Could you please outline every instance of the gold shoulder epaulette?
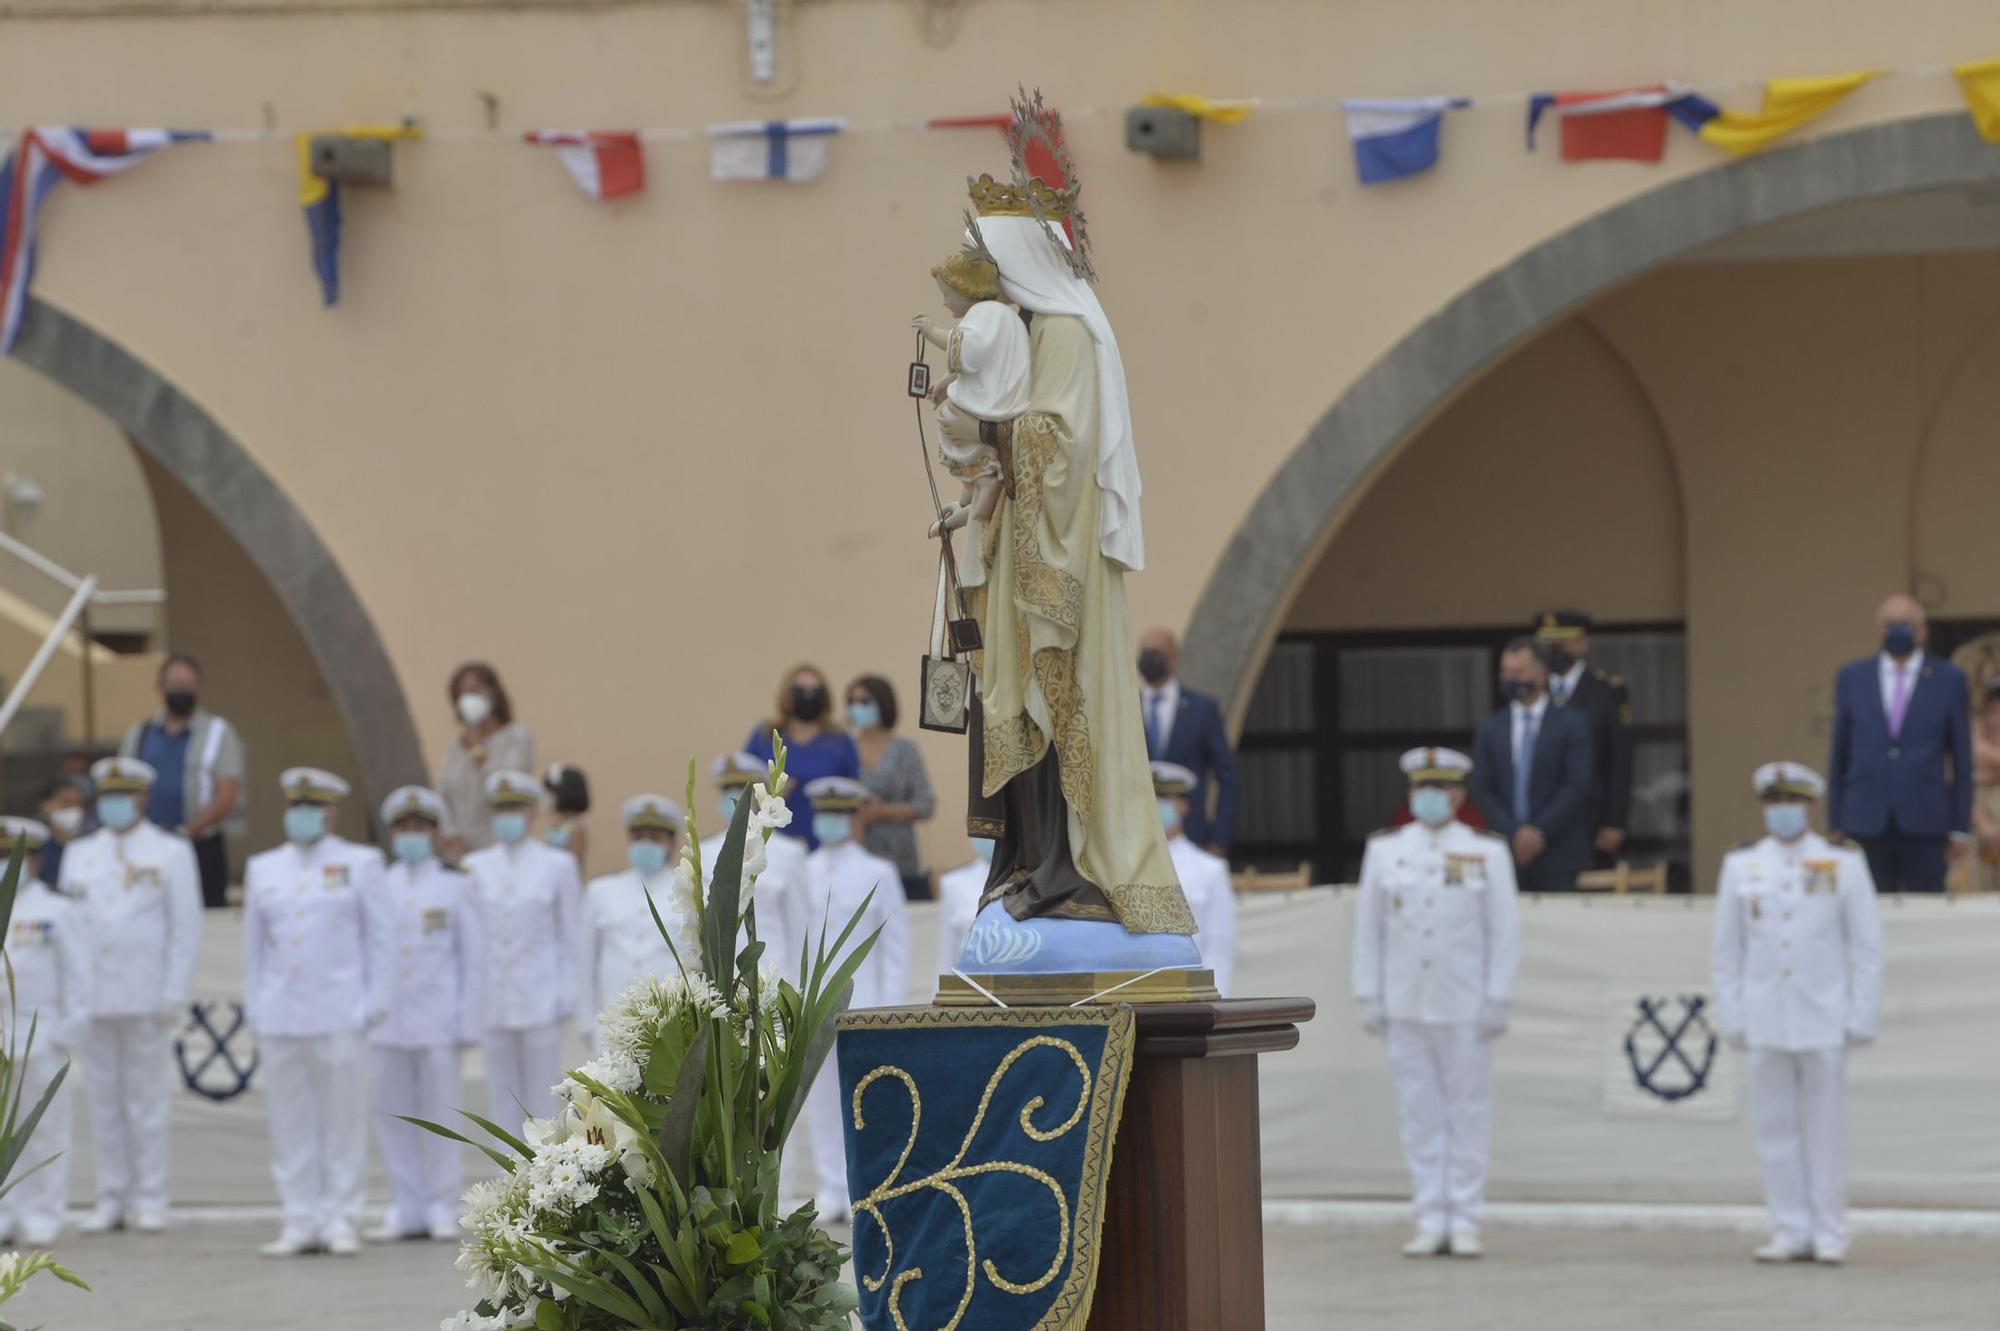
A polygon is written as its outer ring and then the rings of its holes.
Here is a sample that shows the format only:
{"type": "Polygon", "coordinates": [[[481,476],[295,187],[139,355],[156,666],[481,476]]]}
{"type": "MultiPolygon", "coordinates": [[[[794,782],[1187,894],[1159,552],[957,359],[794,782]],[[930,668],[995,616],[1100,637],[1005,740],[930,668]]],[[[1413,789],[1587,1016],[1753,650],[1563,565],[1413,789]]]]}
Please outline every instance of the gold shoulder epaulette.
{"type": "Polygon", "coordinates": [[[1394,826],[1390,826],[1377,829],[1367,834],[1370,840],[1380,837],[1391,835],[1401,830],[1401,828],[1394,826]]]}
{"type": "Polygon", "coordinates": [[[1499,841],[1506,845],[1508,839],[1498,832],[1485,828],[1469,828],[1477,836],[1499,841]]]}
{"type": "Polygon", "coordinates": [[[1754,848],[1758,843],[1755,839],[1740,842],[1728,847],[1726,854],[1754,848]]]}
{"type": "Polygon", "coordinates": [[[1858,851],[1862,849],[1858,842],[1848,837],[1831,837],[1827,838],[1830,845],[1840,849],[1858,851]]]}

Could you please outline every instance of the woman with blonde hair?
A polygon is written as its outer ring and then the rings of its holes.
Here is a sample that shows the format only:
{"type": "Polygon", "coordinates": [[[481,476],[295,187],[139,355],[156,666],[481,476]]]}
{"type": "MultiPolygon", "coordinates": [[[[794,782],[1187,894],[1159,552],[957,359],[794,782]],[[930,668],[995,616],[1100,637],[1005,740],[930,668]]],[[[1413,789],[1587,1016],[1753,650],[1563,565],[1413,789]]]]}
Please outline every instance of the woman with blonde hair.
{"type": "Polygon", "coordinates": [[[860,780],[859,756],[852,739],[842,731],[830,713],[830,692],[824,672],[803,662],[785,673],[777,693],[775,718],[752,729],[743,750],[767,762],[773,756],[772,731],[782,733],[788,750],[786,801],[794,815],[784,833],[804,840],[810,849],[818,848],[812,832],[813,809],[803,790],[807,784],[822,777],[837,776],[860,780]]]}

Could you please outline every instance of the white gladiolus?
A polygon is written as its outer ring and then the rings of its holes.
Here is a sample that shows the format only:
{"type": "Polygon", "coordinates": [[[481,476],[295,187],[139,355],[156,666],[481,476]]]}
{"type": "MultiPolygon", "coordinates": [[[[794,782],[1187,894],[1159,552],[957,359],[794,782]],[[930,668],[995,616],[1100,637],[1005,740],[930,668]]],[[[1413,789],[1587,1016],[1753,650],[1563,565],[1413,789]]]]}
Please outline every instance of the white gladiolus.
{"type": "Polygon", "coordinates": [[[749,830],[753,837],[765,831],[777,832],[789,826],[792,820],[792,814],[782,797],[771,795],[764,782],[757,782],[752,790],[754,804],[749,820],[749,830]]]}

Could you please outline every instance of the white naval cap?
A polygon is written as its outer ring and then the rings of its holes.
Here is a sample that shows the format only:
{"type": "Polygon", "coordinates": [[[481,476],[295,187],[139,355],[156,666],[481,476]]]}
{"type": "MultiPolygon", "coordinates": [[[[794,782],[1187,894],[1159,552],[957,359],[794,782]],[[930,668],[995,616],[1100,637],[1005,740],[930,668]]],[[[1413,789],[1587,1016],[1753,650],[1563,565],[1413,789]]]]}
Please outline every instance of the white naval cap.
{"type": "Polygon", "coordinates": [[[1407,751],[1400,759],[1400,767],[1412,784],[1464,784],[1473,768],[1472,760],[1462,752],[1440,747],[1423,747],[1407,751]]]}
{"type": "Polygon", "coordinates": [[[826,776],[807,783],[804,789],[816,812],[850,812],[875,799],[872,793],[860,780],[839,776],[826,776]]]}
{"type": "Polygon", "coordinates": [[[1776,795],[1788,795],[1818,800],[1825,792],[1825,782],[1817,772],[1801,764],[1788,761],[1776,761],[1757,768],[1753,776],[1753,787],[1759,799],[1776,795]]]}
{"type": "Polygon", "coordinates": [[[768,769],[765,761],[748,752],[739,751],[718,756],[711,764],[711,773],[718,786],[724,789],[740,789],[765,778],[768,769]]]}
{"type": "Polygon", "coordinates": [[[94,789],[98,793],[140,792],[149,789],[156,779],[157,772],[151,765],[135,758],[114,756],[101,759],[92,765],[90,773],[94,789]]]}
{"type": "Polygon", "coordinates": [[[648,828],[662,830],[678,835],[684,828],[684,813],[675,802],[656,794],[641,794],[628,799],[621,807],[621,821],[628,831],[648,828]]]}
{"type": "Polygon", "coordinates": [[[445,807],[442,798],[436,791],[424,786],[408,785],[397,789],[388,796],[381,809],[382,822],[391,826],[405,819],[423,819],[440,826],[445,816],[445,807]]]}
{"type": "Polygon", "coordinates": [[[331,805],[347,797],[351,789],[346,781],[331,772],[311,767],[295,767],[283,771],[278,782],[287,802],[331,805]]]}
{"type": "Polygon", "coordinates": [[[28,851],[37,850],[47,843],[50,835],[48,827],[39,821],[22,817],[6,816],[0,818],[0,850],[9,850],[17,844],[23,844],[28,851]]]}
{"type": "Polygon", "coordinates": [[[542,793],[541,783],[533,775],[516,770],[502,769],[490,773],[484,781],[483,789],[488,804],[493,807],[530,806],[538,804],[542,793]]]}
{"type": "Polygon", "coordinates": [[[1151,775],[1156,796],[1191,796],[1199,786],[1199,780],[1194,772],[1184,766],[1164,761],[1156,761],[1151,764],[1151,775]]]}

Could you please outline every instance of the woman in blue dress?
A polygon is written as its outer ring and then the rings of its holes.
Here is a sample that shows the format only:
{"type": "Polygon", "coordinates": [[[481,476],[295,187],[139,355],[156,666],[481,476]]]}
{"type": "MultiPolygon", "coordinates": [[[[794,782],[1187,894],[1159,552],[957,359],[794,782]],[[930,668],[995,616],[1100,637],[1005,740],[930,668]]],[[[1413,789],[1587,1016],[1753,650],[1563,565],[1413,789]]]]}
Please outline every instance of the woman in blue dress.
{"type": "Polygon", "coordinates": [[[831,698],[825,675],[814,666],[802,663],[786,673],[777,694],[777,719],[755,727],[746,742],[745,751],[767,761],[772,757],[772,730],[782,733],[788,750],[786,769],[789,784],[783,795],[794,816],[784,833],[804,840],[810,849],[818,849],[812,830],[813,809],[803,787],[820,777],[839,776],[860,780],[860,760],[853,739],[840,729],[830,714],[831,698]]]}

